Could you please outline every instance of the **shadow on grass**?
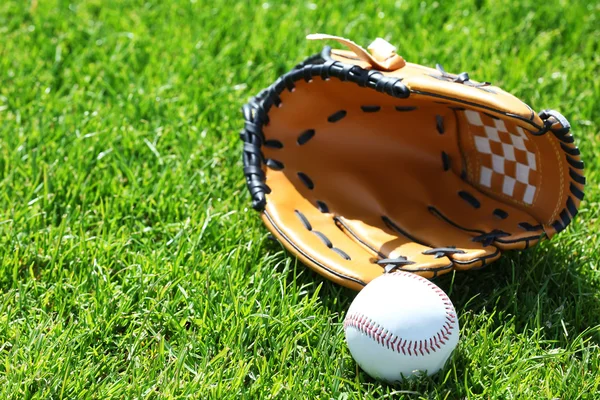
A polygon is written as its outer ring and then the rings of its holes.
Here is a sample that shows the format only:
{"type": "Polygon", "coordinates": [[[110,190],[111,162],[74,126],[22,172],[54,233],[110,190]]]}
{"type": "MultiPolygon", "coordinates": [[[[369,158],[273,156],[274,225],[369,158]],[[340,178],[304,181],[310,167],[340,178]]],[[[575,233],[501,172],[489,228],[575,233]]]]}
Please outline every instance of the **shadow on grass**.
{"type": "MultiPolygon", "coordinates": [[[[591,326],[600,325],[600,303],[595,295],[598,289],[585,274],[585,260],[575,258],[571,249],[559,246],[554,242],[546,242],[541,245],[524,251],[507,251],[500,260],[481,270],[451,273],[438,278],[433,281],[450,296],[459,314],[466,312],[477,313],[495,310],[501,310],[515,317],[517,331],[522,332],[535,326],[534,322],[542,318],[542,323],[551,337],[563,336],[564,330],[560,322],[561,318],[566,327],[574,332],[580,332],[591,326]]],[[[333,283],[297,261],[296,274],[291,269],[286,280],[290,283],[295,279],[297,285],[305,287],[308,293],[312,294],[321,285],[319,296],[324,306],[334,312],[344,311],[339,308],[350,306],[356,292],[333,283]]],[[[270,251],[282,251],[281,258],[293,257],[279,244],[270,241],[265,247],[270,251]]]]}
{"type": "MultiPolygon", "coordinates": [[[[563,246],[559,246],[559,242],[545,242],[540,246],[520,252],[507,252],[502,259],[483,270],[466,273],[458,273],[453,277],[442,277],[437,283],[441,288],[449,293],[459,313],[502,312],[506,317],[514,316],[515,333],[524,333],[543,326],[545,338],[558,341],[559,345],[563,345],[565,329],[571,337],[592,326],[600,325],[600,302],[595,295],[597,288],[586,273],[586,261],[574,255],[573,249],[563,246]]],[[[505,321],[497,321],[501,325],[505,321]]]]}
{"type": "MultiPolygon", "coordinates": [[[[462,335],[475,335],[481,327],[476,324],[485,321],[487,332],[503,331],[510,324],[511,334],[521,336],[522,340],[532,337],[543,352],[550,352],[556,349],[569,347],[569,343],[581,334],[594,343],[600,344],[599,329],[584,332],[589,328],[600,325],[600,302],[596,295],[597,287],[590,278],[589,263],[585,256],[574,252],[575,244],[565,244],[560,241],[549,241],[528,250],[507,252],[501,259],[483,270],[448,274],[435,280],[436,284],[450,296],[462,321],[468,320],[467,332],[461,327],[462,335]]],[[[341,323],[347,310],[355,296],[355,292],[328,281],[297,261],[296,271],[291,269],[286,279],[289,284],[294,280],[297,286],[302,286],[311,296],[320,285],[319,297],[323,306],[337,316],[333,321],[341,323]]],[[[442,374],[430,378],[425,377],[408,385],[409,389],[420,393],[441,390],[442,374]]],[[[453,367],[458,376],[468,372],[472,362],[468,351],[459,347],[452,358],[453,367]]],[[[464,392],[463,382],[450,380],[444,383],[442,391],[456,394],[464,392]]],[[[361,372],[358,378],[353,371],[349,377],[367,385],[383,385],[361,372]]],[[[268,245],[269,251],[279,251],[284,248],[278,244],[272,243],[268,245]]],[[[292,256],[284,250],[281,254],[282,259],[292,256]]],[[[394,390],[395,386],[390,386],[386,390],[394,390]]]]}

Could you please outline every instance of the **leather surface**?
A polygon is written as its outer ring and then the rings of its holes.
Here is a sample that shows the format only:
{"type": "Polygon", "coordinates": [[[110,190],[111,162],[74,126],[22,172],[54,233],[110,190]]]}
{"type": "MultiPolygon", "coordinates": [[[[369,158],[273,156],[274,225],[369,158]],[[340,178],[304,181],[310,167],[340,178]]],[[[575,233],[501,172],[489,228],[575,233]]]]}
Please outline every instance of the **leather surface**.
{"type": "MultiPolygon", "coordinates": [[[[264,222],[285,247],[311,268],[334,281],[357,290],[385,271],[377,262],[382,259],[407,260],[397,267],[429,278],[457,269],[469,269],[484,266],[497,259],[502,250],[526,248],[555,233],[553,222],[560,218],[568,199],[578,206],[580,201],[569,194],[571,184],[582,190],[583,185],[573,181],[563,147],[576,148],[562,143],[551,133],[535,136],[545,123],[525,103],[496,87],[480,88],[440,79],[440,71],[408,63],[404,67],[384,74],[401,77],[411,91],[409,98],[398,98],[334,78],[297,81],[293,90],[284,90],[279,96],[281,103],[268,111],[268,123],[262,129],[265,141],[278,141],[282,146],[263,146],[265,182],[270,189],[262,216],[264,222]],[[497,167],[499,157],[505,166],[488,178],[486,167],[497,167]],[[484,235],[499,231],[504,233],[486,241],[484,235]],[[506,186],[514,180],[512,193],[506,186]]],[[[351,52],[336,51],[334,59],[370,70],[370,65],[358,59],[351,52]]]]}

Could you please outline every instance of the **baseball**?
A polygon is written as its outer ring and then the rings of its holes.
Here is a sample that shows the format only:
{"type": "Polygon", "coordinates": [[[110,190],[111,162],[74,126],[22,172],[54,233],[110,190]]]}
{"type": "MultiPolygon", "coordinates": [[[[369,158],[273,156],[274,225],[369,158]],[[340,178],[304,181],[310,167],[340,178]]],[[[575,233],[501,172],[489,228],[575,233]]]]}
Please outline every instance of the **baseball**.
{"type": "Polygon", "coordinates": [[[442,368],[459,341],[459,327],[455,309],[447,295],[438,287],[428,280],[413,273],[397,271],[376,278],[360,291],[350,306],[344,322],[344,328],[348,346],[353,357],[361,368],[372,377],[390,382],[400,381],[420,373],[434,374],[442,368]]]}

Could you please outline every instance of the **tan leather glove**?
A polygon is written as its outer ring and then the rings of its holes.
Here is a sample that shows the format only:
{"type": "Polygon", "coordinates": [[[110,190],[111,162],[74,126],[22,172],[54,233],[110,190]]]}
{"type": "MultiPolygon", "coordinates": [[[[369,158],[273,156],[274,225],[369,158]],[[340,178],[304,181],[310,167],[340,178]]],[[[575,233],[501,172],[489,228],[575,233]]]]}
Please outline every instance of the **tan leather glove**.
{"type": "Polygon", "coordinates": [[[472,81],[466,73],[455,75],[404,61],[390,44],[380,39],[371,44],[370,53],[346,39],[314,34],[311,39],[336,39],[352,51],[333,51],[327,46],[321,54],[309,58],[252,99],[244,108],[245,127],[242,132],[244,172],[254,206],[271,232],[305,264],[331,280],[357,290],[382,273],[398,268],[430,278],[449,271],[480,268],[499,258],[503,250],[524,249],[563,230],[576,215],[584,190],[583,164],[566,119],[556,111],[548,110],[536,114],[529,106],[496,86],[472,81]]]}

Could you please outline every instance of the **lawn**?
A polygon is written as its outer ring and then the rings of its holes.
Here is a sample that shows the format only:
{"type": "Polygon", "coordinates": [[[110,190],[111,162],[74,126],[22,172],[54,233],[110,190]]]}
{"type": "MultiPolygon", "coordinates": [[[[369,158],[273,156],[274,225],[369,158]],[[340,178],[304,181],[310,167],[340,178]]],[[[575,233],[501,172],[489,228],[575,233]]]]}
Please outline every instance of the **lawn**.
{"type": "Polygon", "coordinates": [[[0,399],[120,398],[382,398],[600,398],[600,259],[598,238],[600,143],[600,2],[524,1],[505,6],[490,0],[360,2],[356,1],[290,2],[135,0],[116,1],[3,0],[0,6],[0,399]],[[378,35],[395,44],[406,60],[430,66],[440,63],[450,72],[468,71],[474,80],[493,82],[528,102],[536,110],[554,108],[569,118],[585,161],[588,184],[578,218],[565,232],[531,250],[510,253],[485,270],[450,274],[436,281],[449,295],[458,310],[462,337],[451,363],[443,373],[405,385],[391,386],[372,380],[357,368],[346,346],[341,322],[355,294],[315,275],[270,239],[256,212],[252,211],[241,168],[241,107],[247,99],[323,45],[303,39],[314,31],[346,36],[365,46],[378,35]]]}

